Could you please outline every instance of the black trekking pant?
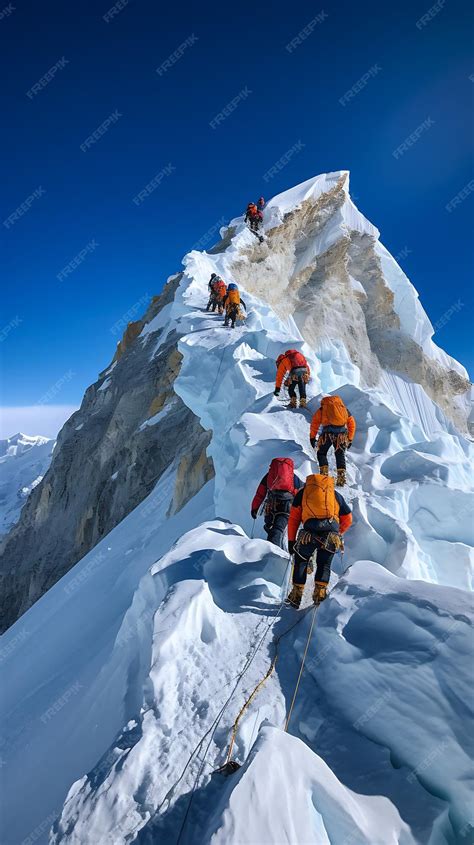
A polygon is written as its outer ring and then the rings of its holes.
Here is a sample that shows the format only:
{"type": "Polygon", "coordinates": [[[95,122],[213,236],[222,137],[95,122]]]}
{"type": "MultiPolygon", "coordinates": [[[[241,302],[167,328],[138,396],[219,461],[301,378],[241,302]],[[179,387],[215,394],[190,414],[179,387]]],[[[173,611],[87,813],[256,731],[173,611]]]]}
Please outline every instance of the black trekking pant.
{"type": "Polygon", "coordinates": [[[287,528],[290,510],[293,499],[293,495],[289,493],[285,493],[279,496],[268,493],[265,511],[264,530],[266,531],[268,540],[281,548],[284,548],[284,536],[287,528]]]}
{"type": "Polygon", "coordinates": [[[235,326],[235,322],[238,316],[239,312],[239,305],[233,303],[226,311],[226,317],[225,315],[224,325],[228,326],[229,320],[233,329],[235,326]]]}
{"type": "Polygon", "coordinates": [[[327,537],[327,532],[316,535],[314,535],[315,539],[309,543],[298,545],[294,552],[293,576],[292,580],[294,584],[305,585],[307,577],[307,567],[309,559],[315,550],[317,550],[316,560],[315,581],[329,582],[332,561],[334,556],[334,552],[329,551],[321,546],[321,542],[324,543],[327,537]]]}
{"type": "Polygon", "coordinates": [[[215,311],[216,306],[217,304],[217,300],[214,294],[212,293],[211,293],[206,309],[208,311],[210,310],[215,311]]]}
{"type": "Polygon", "coordinates": [[[303,378],[299,377],[298,379],[290,382],[288,389],[289,396],[292,398],[296,397],[296,389],[298,386],[299,395],[300,399],[306,399],[306,384],[303,378]]]}
{"type": "MultiPolygon", "coordinates": [[[[318,445],[317,454],[317,458],[320,468],[328,466],[328,459],[327,454],[330,448],[334,446],[335,441],[331,434],[325,434],[325,443],[318,445]]],[[[346,459],[345,457],[346,447],[340,446],[339,448],[335,448],[335,457],[337,469],[346,469],[346,459]]]]}
{"type": "Polygon", "coordinates": [[[264,528],[267,534],[267,540],[282,548],[284,547],[284,538],[288,523],[289,513],[287,514],[273,514],[265,515],[264,528]]]}

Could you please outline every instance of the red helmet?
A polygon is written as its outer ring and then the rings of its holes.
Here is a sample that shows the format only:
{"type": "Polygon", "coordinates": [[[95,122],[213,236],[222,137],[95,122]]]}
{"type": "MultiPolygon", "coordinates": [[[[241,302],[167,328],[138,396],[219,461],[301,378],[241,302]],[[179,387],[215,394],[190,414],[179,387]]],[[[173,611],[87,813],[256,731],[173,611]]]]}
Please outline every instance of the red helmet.
{"type": "Polygon", "coordinates": [[[276,366],[278,367],[284,358],[285,356],[284,354],[280,354],[277,358],[276,362],[276,366]]]}

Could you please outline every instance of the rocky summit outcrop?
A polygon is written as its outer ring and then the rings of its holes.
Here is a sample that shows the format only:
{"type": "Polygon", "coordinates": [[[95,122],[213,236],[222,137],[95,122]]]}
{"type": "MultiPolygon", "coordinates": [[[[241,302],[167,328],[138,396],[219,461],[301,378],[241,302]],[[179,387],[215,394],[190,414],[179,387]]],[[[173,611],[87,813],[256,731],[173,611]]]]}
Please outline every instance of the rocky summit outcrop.
{"type": "Polygon", "coordinates": [[[139,338],[141,330],[171,302],[181,278],[179,274],[167,284],[161,296],[154,298],[142,320],[128,326],[119,344],[112,363],[86,391],[81,407],[67,422],[60,433],[51,465],[42,482],[32,491],[17,525],[4,542],[1,559],[2,598],[1,609],[2,631],[8,627],[147,496],[167,469],[175,469],[175,480],[170,494],[168,513],[175,514],[213,475],[212,461],[205,455],[210,436],[172,389],[182,363],[176,333],[167,336],[155,358],[153,352],[166,328],[159,328],[139,338]]]}
{"type": "Polygon", "coordinates": [[[462,369],[430,341],[433,330],[420,304],[415,290],[395,260],[380,243],[378,230],[364,218],[351,201],[348,190],[349,173],[328,174],[326,190],[298,202],[285,213],[275,214],[272,206],[278,202],[278,196],[269,205],[266,215],[275,217],[267,225],[265,243],[256,242],[237,252],[231,265],[232,273],[238,283],[270,304],[280,318],[293,317],[303,337],[323,360],[329,348],[336,342],[344,345],[350,359],[361,372],[361,386],[378,386],[383,370],[394,371],[420,384],[462,432],[467,430],[467,393],[471,385],[462,369]]]}

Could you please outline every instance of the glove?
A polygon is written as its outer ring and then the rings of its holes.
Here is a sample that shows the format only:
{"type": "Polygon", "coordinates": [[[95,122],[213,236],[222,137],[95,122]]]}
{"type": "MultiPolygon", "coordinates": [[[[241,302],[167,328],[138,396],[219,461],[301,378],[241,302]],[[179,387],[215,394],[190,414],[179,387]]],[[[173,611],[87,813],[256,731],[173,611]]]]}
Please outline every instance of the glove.
{"type": "Polygon", "coordinates": [[[280,388],[276,388],[274,391],[274,395],[277,396],[280,394],[280,388]]]}
{"type": "Polygon", "coordinates": [[[316,439],[315,437],[311,437],[310,439],[310,443],[313,448],[315,447],[316,443],[316,439]]]}
{"type": "Polygon", "coordinates": [[[351,448],[352,444],[352,440],[349,440],[349,441],[346,448],[349,449],[351,448]]]}
{"type": "Polygon", "coordinates": [[[294,550],[295,542],[296,541],[289,540],[288,543],[288,548],[290,555],[292,555],[294,550]]]}
{"type": "Polygon", "coordinates": [[[251,512],[251,516],[254,521],[257,517],[258,513],[258,509],[252,509],[251,512]]]}

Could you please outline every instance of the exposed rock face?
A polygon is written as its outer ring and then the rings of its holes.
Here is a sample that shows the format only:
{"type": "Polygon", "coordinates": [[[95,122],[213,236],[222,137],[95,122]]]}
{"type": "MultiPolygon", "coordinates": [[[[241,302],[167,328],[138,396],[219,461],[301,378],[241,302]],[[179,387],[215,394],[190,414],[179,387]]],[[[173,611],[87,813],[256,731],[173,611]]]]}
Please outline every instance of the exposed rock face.
{"type": "Polygon", "coordinates": [[[6,628],[33,603],[148,495],[165,470],[174,464],[176,468],[176,481],[169,512],[176,513],[213,475],[213,465],[206,455],[209,437],[193,414],[173,391],[173,383],[180,370],[181,359],[175,334],[167,338],[156,358],[151,355],[163,329],[138,339],[139,331],[172,300],[180,279],[179,275],[166,286],[162,296],[154,298],[143,320],[128,326],[112,364],[86,392],[81,407],[62,428],[50,469],[27,501],[18,524],[6,540],[1,563],[2,589],[2,630],[6,628]],[[161,411],[160,419],[150,420],[161,411]]]}
{"type": "MultiPolygon", "coordinates": [[[[16,527],[6,539],[0,573],[3,580],[3,628],[9,625],[150,493],[163,472],[172,466],[176,476],[167,511],[168,517],[178,512],[214,473],[206,451],[210,438],[173,388],[181,366],[177,329],[172,333],[164,309],[172,306],[182,273],[169,280],[161,295],[154,298],[142,319],[129,324],[109,366],[86,392],[81,408],[63,427],[49,472],[31,494],[16,527]]],[[[378,241],[379,232],[356,210],[348,195],[348,173],[327,174],[322,192],[302,193],[297,202],[279,206],[275,199],[267,205],[266,240],[261,244],[244,232],[241,219],[230,222],[221,241],[205,255],[222,259],[223,273],[269,304],[280,318],[293,316],[300,331],[320,360],[342,360],[341,372],[347,372],[348,359],[354,366],[354,383],[363,388],[381,385],[385,371],[394,371],[420,384],[462,432],[466,430],[468,383],[460,366],[430,343],[430,325],[416,298],[416,292],[393,259],[378,241]]]]}
{"type": "Polygon", "coordinates": [[[427,355],[421,345],[402,329],[400,319],[395,309],[394,294],[384,274],[376,230],[374,236],[353,228],[342,215],[343,206],[348,200],[345,185],[346,176],[342,176],[333,189],[324,193],[318,199],[307,199],[296,208],[284,215],[282,222],[267,231],[267,241],[241,251],[232,264],[232,272],[237,282],[269,303],[278,315],[284,318],[292,315],[305,340],[317,351],[323,351],[329,341],[342,341],[352,362],[361,370],[361,386],[374,386],[379,383],[382,368],[395,371],[421,384],[429,395],[455,423],[461,431],[466,431],[466,404],[456,399],[470,389],[470,383],[457,371],[441,366],[439,362],[427,355]]]}

